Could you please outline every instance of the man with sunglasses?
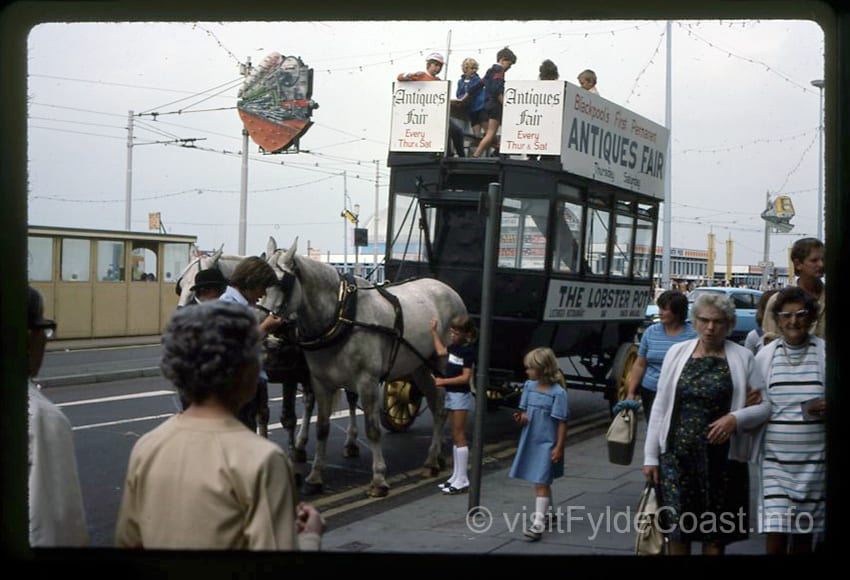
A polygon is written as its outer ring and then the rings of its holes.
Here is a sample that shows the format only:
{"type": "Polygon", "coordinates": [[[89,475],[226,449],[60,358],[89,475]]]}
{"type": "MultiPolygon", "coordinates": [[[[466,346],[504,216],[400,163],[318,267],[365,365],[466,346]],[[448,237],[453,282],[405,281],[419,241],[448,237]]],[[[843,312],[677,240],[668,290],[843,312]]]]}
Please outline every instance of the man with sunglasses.
{"type": "Polygon", "coordinates": [[[28,392],[29,419],[28,424],[29,452],[28,460],[29,518],[29,539],[31,547],[48,547],[81,546],[88,544],[88,535],[76,462],[71,424],[61,410],[41,393],[40,387],[34,383],[33,378],[38,374],[44,358],[46,342],[54,336],[57,322],[43,318],[44,308],[41,293],[28,286],[27,318],[28,372],[29,379],[28,392]]]}

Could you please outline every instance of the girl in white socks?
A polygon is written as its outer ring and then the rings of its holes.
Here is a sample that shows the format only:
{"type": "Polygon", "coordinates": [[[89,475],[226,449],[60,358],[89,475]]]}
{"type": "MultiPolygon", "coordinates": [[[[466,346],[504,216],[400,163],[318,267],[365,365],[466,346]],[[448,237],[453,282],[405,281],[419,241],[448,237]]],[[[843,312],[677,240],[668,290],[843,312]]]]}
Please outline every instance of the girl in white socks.
{"type": "Polygon", "coordinates": [[[473,366],[476,354],[474,344],[477,333],[474,322],[464,315],[453,319],[450,324],[450,344],[447,348],[441,340],[437,328],[438,324],[436,319],[431,321],[431,332],[437,356],[448,356],[444,377],[435,377],[435,385],[446,389],[446,404],[453,441],[453,472],[449,480],[438,486],[444,494],[451,495],[468,492],[469,486],[468,471],[469,449],[465,431],[467,413],[473,409],[474,401],[470,386],[473,366]]]}
{"type": "Polygon", "coordinates": [[[565,382],[554,353],[550,348],[542,347],[531,351],[524,357],[524,365],[529,379],[524,385],[519,406],[520,411],[514,414],[514,419],[523,427],[515,458],[508,477],[526,480],[535,484],[535,507],[531,520],[531,525],[526,527],[524,534],[533,541],[539,540],[545,528],[545,517],[551,505],[551,484],[554,478],[563,476],[564,450],[567,431],[568,402],[565,382]]]}

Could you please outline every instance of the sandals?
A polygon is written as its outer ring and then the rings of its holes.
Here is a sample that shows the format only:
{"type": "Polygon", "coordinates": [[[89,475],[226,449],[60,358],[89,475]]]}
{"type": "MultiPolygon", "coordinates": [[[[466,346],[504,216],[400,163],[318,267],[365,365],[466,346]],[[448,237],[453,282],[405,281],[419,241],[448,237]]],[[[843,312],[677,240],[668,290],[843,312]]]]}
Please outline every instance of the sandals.
{"type": "Polygon", "coordinates": [[[446,495],[455,495],[460,494],[467,493],[469,489],[469,485],[461,487],[455,487],[451,485],[442,488],[442,493],[446,495]]]}
{"type": "Polygon", "coordinates": [[[438,489],[442,490],[447,488],[451,486],[450,481],[448,480],[442,483],[438,484],[437,485],[438,489]]]}

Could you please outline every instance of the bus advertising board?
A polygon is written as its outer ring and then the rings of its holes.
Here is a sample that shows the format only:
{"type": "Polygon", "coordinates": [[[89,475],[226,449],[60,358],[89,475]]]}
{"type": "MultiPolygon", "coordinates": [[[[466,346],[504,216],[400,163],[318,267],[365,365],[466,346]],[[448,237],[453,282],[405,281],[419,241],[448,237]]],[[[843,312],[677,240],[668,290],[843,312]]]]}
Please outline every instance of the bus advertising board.
{"type": "Polygon", "coordinates": [[[669,130],[621,106],[570,83],[565,83],[566,87],[561,152],[563,170],[660,199],[664,199],[664,184],[669,137],[669,130]]]}
{"type": "Polygon", "coordinates": [[[645,308],[652,298],[649,286],[624,285],[554,279],[549,281],[543,317],[543,321],[589,321],[635,319],[643,319],[645,315],[645,308]]]}
{"type": "Polygon", "coordinates": [[[564,108],[564,81],[505,81],[504,102],[499,151],[502,154],[561,155],[561,131],[564,108]]]}
{"type": "Polygon", "coordinates": [[[411,82],[394,82],[389,150],[393,152],[415,152],[419,153],[436,152],[442,153],[446,150],[449,116],[449,81],[411,81],[411,82]]]}

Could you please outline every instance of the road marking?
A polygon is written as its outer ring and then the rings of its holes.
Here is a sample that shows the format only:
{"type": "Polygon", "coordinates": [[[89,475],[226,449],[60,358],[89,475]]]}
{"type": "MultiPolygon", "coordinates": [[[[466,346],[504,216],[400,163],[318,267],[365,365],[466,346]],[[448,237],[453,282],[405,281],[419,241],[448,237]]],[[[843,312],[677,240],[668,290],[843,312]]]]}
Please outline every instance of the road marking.
{"type": "Polygon", "coordinates": [[[169,395],[173,396],[176,395],[176,391],[166,390],[156,390],[158,391],[153,391],[106,397],[77,401],[66,402],[57,404],[58,407],[66,407],[98,403],[119,401],[145,398],[169,395]]]}
{"type": "MultiPolygon", "coordinates": [[[[73,431],[113,426],[138,422],[156,420],[171,417],[175,413],[167,413],[165,414],[157,415],[112,421],[85,425],[81,425],[72,427],[73,431]]],[[[331,420],[348,417],[349,413],[348,410],[333,412],[330,417],[331,420]]],[[[279,422],[269,424],[269,431],[282,429],[281,423],[279,422]]],[[[318,417],[312,416],[310,423],[316,423],[318,417]]],[[[303,419],[297,419],[297,427],[303,423],[303,419]]],[[[363,415],[362,411],[357,410],[356,415],[363,415]]]]}

